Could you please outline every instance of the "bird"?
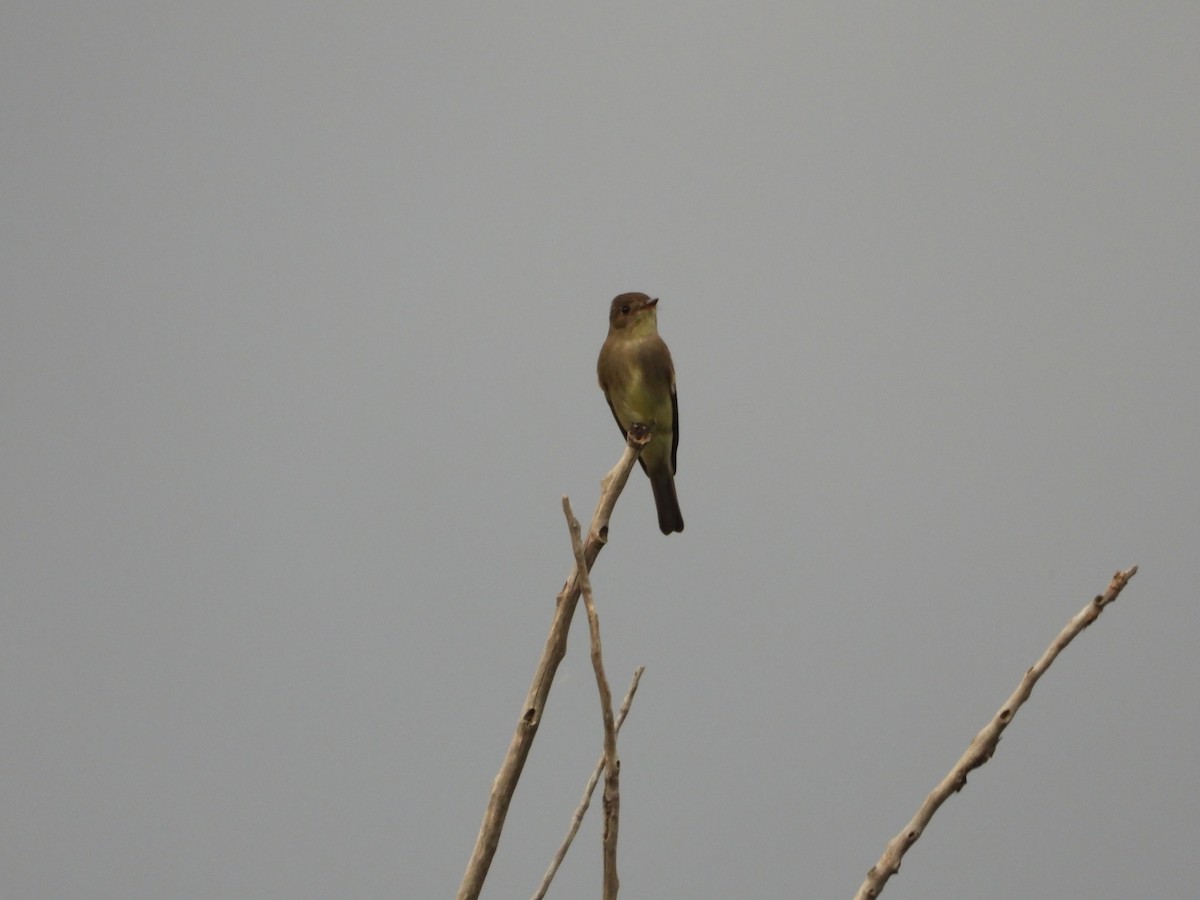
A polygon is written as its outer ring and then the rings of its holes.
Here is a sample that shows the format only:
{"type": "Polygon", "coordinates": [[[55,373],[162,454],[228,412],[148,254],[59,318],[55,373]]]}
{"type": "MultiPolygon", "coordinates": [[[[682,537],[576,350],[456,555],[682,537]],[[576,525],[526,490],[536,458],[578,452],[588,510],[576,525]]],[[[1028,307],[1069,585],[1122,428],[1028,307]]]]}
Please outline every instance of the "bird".
{"type": "Polygon", "coordinates": [[[632,292],[617,295],[610,305],[608,335],[601,349],[597,363],[598,381],[623,436],[638,427],[648,430],[650,439],[641,451],[639,462],[650,480],[660,529],[664,535],[683,531],[684,526],[674,482],[679,431],[675,374],[670,352],[657,331],[657,298],[651,299],[646,293],[632,292]]]}

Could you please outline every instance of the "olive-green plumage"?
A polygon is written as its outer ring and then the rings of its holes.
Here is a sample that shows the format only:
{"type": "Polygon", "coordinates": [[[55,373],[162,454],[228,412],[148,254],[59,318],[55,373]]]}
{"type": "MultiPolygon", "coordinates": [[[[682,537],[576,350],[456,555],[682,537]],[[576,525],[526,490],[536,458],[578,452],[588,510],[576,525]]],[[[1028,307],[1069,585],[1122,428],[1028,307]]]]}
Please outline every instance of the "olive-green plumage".
{"type": "Polygon", "coordinates": [[[642,293],[626,293],[616,297],[610,306],[609,333],[598,358],[597,369],[600,385],[623,435],[627,434],[635,424],[644,425],[652,437],[641,453],[640,462],[650,480],[656,504],[660,530],[665,534],[683,531],[684,525],[674,485],[678,439],[678,409],[673,365],[669,350],[657,333],[656,300],[642,293]]]}

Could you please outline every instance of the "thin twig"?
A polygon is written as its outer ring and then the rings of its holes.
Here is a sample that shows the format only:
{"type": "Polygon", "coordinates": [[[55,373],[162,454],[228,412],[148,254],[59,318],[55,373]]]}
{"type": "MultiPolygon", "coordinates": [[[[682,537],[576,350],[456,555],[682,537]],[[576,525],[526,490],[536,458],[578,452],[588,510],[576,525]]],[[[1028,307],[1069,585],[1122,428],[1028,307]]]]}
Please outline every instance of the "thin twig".
{"type": "Polygon", "coordinates": [[[882,856],[870,870],[855,896],[855,900],[878,897],[890,877],[898,872],[904,854],[918,840],[936,811],[949,797],[965,786],[968,773],[986,763],[995,752],[1001,734],[1030,695],[1036,683],[1063,649],[1080,633],[1097,618],[1106,606],[1115,601],[1127,583],[1137,573],[1137,565],[1115,573],[1105,593],[1097,596],[1072,618],[1039,659],[1025,674],[1017,688],[987,725],[977,735],[957,763],[927,797],[920,808],[905,828],[888,843],[882,856]]]}
{"type": "MultiPolygon", "coordinates": [[[[607,756],[602,752],[586,785],[581,800],[574,813],[563,841],[554,856],[532,900],[543,900],[570,846],[580,827],[590,803],[591,796],[605,768],[607,756]]],[[[628,713],[645,667],[640,665],[635,671],[629,688],[616,717],[615,728],[619,732],[628,713]]]]}
{"type": "Polygon", "coordinates": [[[592,663],[596,677],[603,721],[605,764],[605,787],[603,795],[604,820],[603,831],[603,900],[616,900],[619,888],[617,869],[617,848],[619,817],[619,768],[611,693],[604,670],[599,621],[595,606],[585,562],[579,524],[572,512],[568,498],[564,496],[562,502],[569,529],[589,625],[592,663]]]}
{"type": "MultiPolygon", "coordinates": [[[[580,595],[580,569],[573,564],[571,574],[558,595],[554,618],[511,742],[492,787],[481,827],[457,895],[457,900],[477,900],[496,851],[509,806],[541,720],[552,682],[558,666],[565,655],[570,624],[580,595]]],[[[627,436],[627,446],[617,465],[602,479],[600,497],[592,519],[584,552],[585,565],[582,571],[588,572],[606,541],[611,513],[632,469],[633,463],[650,438],[627,436]]]]}

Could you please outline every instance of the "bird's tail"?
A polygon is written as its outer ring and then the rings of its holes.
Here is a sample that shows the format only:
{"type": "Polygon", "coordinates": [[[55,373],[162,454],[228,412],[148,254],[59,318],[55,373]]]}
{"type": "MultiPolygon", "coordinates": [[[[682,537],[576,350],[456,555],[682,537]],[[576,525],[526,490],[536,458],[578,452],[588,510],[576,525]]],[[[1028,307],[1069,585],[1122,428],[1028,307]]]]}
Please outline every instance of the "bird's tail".
{"type": "Polygon", "coordinates": [[[650,478],[656,506],[660,530],[665,534],[684,531],[684,524],[675,489],[673,477],[668,474],[664,476],[650,478]]]}

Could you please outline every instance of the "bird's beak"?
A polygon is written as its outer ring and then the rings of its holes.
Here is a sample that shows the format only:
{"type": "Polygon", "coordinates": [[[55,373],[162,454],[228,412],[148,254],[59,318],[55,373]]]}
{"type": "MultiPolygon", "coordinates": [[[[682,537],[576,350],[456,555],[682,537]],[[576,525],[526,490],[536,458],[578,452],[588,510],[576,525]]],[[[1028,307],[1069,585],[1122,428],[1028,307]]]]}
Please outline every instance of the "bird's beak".
{"type": "Polygon", "coordinates": [[[655,298],[648,301],[645,306],[649,308],[654,308],[658,302],[660,298],[655,298]]]}

